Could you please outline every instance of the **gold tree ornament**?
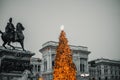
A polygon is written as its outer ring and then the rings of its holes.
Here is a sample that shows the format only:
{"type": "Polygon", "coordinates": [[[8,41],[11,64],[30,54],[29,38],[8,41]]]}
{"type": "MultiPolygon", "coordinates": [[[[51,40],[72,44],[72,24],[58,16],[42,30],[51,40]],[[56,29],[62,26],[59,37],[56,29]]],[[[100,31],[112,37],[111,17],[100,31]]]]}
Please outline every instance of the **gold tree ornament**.
{"type": "Polygon", "coordinates": [[[75,65],[72,60],[72,54],[70,48],[68,44],[68,39],[67,41],[66,35],[64,31],[64,26],[62,26],[61,29],[61,33],[60,34],[58,48],[57,46],[56,53],[55,62],[53,76],[53,80],[76,80],[76,69],[75,65]]]}

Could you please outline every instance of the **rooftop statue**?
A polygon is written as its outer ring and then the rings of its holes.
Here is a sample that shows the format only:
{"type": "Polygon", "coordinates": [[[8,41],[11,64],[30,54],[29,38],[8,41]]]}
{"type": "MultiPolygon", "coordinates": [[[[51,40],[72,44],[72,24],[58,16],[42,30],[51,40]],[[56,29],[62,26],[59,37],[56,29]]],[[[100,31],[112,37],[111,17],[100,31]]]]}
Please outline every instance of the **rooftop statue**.
{"type": "Polygon", "coordinates": [[[9,18],[9,22],[8,22],[6,27],[5,28],[5,32],[3,32],[0,30],[1,35],[2,33],[1,37],[4,43],[1,45],[6,48],[5,44],[6,45],[7,44],[14,49],[16,48],[10,44],[12,43],[10,42],[19,42],[20,43],[23,50],[25,50],[24,47],[24,35],[22,31],[25,29],[21,23],[17,23],[16,28],[14,26],[12,22],[12,18],[9,18]]]}

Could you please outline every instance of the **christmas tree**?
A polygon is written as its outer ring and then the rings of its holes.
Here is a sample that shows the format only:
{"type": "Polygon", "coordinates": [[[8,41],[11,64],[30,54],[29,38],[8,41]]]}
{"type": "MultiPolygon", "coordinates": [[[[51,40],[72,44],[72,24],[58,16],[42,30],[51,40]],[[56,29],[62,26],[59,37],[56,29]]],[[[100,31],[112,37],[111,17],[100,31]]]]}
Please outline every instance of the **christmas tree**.
{"type": "Polygon", "coordinates": [[[76,69],[75,65],[72,60],[72,54],[70,48],[68,44],[68,40],[67,39],[64,31],[62,30],[59,38],[59,42],[56,52],[55,64],[54,69],[53,76],[53,80],[76,80],[76,69]]]}

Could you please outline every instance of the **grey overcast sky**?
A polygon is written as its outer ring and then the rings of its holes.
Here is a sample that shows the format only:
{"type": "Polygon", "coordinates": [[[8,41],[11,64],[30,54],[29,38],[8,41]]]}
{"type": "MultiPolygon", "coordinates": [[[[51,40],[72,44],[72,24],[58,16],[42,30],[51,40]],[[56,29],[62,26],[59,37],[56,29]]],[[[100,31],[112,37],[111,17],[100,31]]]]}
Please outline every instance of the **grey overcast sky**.
{"type": "MultiPolygon", "coordinates": [[[[4,31],[4,30],[9,18],[12,17],[13,19],[13,23],[16,27],[17,22],[20,22],[24,25],[25,29],[24,33],[25,35],[25,47],[26,49],[36,53],[35,57],[40,57],[41,59],[41,53],[40,55],[39,50],[42,46],[42,44],[46,42],[51,40],[54,41],[58,41],[58,39],[60,32],[60,26],[64,24],[65,28],[66,35],[69,41],[69,44],[73,45],[82,46],[87,46],[89,51],[91,51],[91,53],[89,56],[89,60],[90,60],[103,57],[105,58],[114,59],[120,59],[120,0],[0,0],[0,30],[4,31]]],[[[2,44],[2,40],[0,40],[0,45],[2,44]]],[[[17,43],[13,44],[16,45],[20,45],[17,43]]]]}

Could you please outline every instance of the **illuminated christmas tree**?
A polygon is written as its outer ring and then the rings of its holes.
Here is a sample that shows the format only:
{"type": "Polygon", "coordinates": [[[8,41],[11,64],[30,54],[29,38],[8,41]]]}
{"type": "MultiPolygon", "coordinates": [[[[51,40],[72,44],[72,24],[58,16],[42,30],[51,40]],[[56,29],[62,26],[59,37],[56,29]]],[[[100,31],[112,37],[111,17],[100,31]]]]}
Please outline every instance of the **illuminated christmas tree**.
{"type": "Polygon", "coordinates": [[[75,65],[72,60],[72,54],[70,48],[68,44],[68,41],[65,34],[64,30],[61,30],[61,33],[59,38],[59,42],[56,52],[55,64],[54,69],[53,76],[53,80],[76,80],[76,69],[75,65]]]}

